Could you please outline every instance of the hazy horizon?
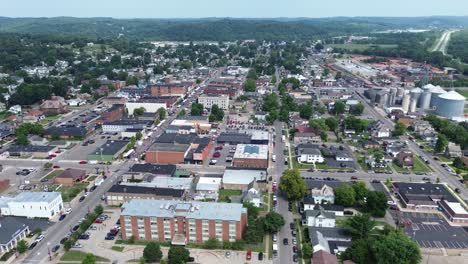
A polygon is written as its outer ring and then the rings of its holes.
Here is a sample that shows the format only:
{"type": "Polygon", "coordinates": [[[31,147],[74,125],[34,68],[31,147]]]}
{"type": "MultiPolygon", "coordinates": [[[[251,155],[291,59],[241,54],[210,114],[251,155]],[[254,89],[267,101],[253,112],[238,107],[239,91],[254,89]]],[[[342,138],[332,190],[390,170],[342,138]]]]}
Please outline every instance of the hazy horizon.
{"type": "Polygon", "coordinates": [[[442,16],[468,16],[468,0],[448,0],[444,1],[426,0],[400,0],[386,1],[378,3],[374,0],[331,0],[323,2],[308,0],[291,0],[287,1],[271,0],[240,0],[233,2],[218,0],[200,0],[196,1],[184,0],[161,1],[157,0],[136,0],[132,1],[112,0],[84,0],[75,2],[52,0],[31,1],[27,0],[0,0],[1,5],[0,16],[15,18],[66,17],[88,18],[105,17],[121,19],[189,19],[212,18],[321,18],[348,17],[419,17],[442,16]]]}

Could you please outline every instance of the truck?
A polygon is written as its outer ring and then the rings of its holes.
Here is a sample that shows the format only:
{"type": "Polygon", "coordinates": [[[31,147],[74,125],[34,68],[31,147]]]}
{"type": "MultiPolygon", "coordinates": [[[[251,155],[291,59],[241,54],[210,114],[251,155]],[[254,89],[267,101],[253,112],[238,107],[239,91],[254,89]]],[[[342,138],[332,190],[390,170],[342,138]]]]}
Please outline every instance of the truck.
{"type": "Polygon", "coordinates": [[[282,135],[282,142],[284,143],[286,139],[286,136],[284,135],[282,135]]]}
{"type": "Polygon", "coordinates": [[[272,161],[275,162],[276,162],[276,156],[274,153],[272,156],[272,161]]]}

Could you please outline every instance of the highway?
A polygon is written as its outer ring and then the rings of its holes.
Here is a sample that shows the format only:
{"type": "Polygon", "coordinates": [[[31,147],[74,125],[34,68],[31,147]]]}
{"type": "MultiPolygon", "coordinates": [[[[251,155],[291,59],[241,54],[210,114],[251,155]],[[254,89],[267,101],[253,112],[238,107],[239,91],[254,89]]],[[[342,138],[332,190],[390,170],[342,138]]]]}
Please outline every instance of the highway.
{"type": "Polygon", "coordinates": [[[444,32],[441,37],[436,44],[433,49],[432,52],[436,52],[437,51],[441,52],[445,55],[446,55],[447,47],[452,33],[456,32],[456,30],[448,30],[444,32]]]}

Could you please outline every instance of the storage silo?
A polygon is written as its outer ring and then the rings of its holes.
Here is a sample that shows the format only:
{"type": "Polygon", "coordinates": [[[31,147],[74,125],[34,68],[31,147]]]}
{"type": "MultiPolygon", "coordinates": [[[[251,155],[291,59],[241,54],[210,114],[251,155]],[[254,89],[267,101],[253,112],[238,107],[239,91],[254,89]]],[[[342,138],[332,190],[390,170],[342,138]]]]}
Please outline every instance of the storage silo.
{"type": "Polygon", "coordinates": [[[409,109],[410,107],[409,111],[413,113],[416,112],[417,100],[415,99],[411,99],[410,105],[409,109]]]}
{"type": "Polygon", "coordinates": [[[412,97],[408,94],[404,94],[403,97],[402,104],[402,108],[405,114],[406,113],[410,110],[409,109],[411,98],[412,97]]]}
{"type": "Polygon", "coordinates": [[[429,89],[424,89],[424,90],[421,94],[419,101],[419,107],[422,109],[428,109],[430,108],[431,92],[429,89]]]}
{"type": "Polygon", "coordinates": [[[455,91],[451,91],[446,93],[439,95],[437,101],[435,102],[436,114],[443,117],[450,118],[455,117],[459,117],[463,116],[464,112],[465,101],[465,97],[461,95],[455,91]]]}
{"type": "Polygon", "coordinates": [[[392,88],[394,87],[390,88],[389,98],[388,105],[392,106],[395,105],[395,101],[397,93],[397,88],[392,88]]]}
{"type": "Polygon", "coordinates": [[[439,96],[440,95],[448,92],[441,87],[439,86],[434,86],[431,90],[431,97],[430,104],[430,108],[434,108],[436,106],[436,102],[439,96]]]}
{"type": "Polygon", "coordinates": [[[405,94],[405,89],[401,87],[397,89],[397,96],[400,97],[404,96],[405,94]]]}
{"type": "Polygon", "coordinates": [[[420,88],[415,88],[410,91],[411,98],[416,101],[416,103],[418,102],[422,92],[422,89],[420,88]]]}
{"type": "Polygon", "coordinates": [[[379,103],[379,104],[383,106],[387,106],[388,105],[388,101],[389,97],[387,93],[383,93],[385,94],[381,95],[381,99],[379,103]]]}

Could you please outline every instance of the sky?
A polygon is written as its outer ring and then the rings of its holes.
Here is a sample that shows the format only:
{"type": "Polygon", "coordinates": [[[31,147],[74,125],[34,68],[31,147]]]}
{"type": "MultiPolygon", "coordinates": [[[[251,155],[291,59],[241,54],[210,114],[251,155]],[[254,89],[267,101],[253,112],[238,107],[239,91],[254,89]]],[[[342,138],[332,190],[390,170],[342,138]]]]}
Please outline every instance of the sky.
{"type": "Polygon", "coordinates": [[[468,16],[468,0],[0,0],[0,16],[13,17],[54,17],[58,16],[91,17],[138,18],[192,18],[215,17],[258,18],[285,17],[323,17],[346,16],[436,16],[468,16]]]}

